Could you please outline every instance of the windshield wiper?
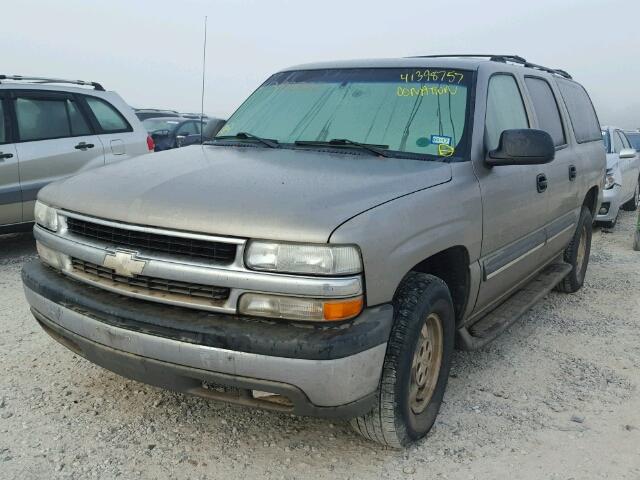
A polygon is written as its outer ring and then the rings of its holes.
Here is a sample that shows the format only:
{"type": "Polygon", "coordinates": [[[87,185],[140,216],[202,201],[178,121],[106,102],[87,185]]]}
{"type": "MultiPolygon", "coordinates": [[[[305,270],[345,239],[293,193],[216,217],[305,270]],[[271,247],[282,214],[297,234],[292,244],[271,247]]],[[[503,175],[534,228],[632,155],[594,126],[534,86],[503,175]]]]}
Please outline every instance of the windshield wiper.
{"type": "Polygon", "coordinates": [[[271,148],[281,148],[277,140],[270,139],[266,139],[252,134],[247,132],[239,132],[235,135],[219,136],[215,136],[212,140],[237,139],[245,140],[246,139],[251,139],[256,140],[261,143],[271,148]]]}
{"type": "Polygon", "coordinates": [[[304,146],[324,146],[345,147],[343,146],[351,147],[351,146],[363,149],[380,156],[389,157],[390,155],[383,150],[389,149],[389,145],[381,145],[362,143],[347,139],[333,139],[328,141],[310,140],[301,140],[295,141],[295,145],[304,146]]]}

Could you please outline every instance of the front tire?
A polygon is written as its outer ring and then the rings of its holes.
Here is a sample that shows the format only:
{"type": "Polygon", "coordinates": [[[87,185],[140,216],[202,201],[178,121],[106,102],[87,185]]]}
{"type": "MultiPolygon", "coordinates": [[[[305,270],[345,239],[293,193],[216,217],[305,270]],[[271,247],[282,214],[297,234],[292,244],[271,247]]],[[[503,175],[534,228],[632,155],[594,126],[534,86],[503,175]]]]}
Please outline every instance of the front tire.
{"type": "Polygon", "coordinates": [[[564,261],[572,266],[572,269],[566,277],[557,285],[556,289],[565,293],[573,293],[579,290],[583,285],[589,260],[592,234],[592,217],[589,209],[583,206],[580,215],[574,235],[571,241],[564,252],[564,261]]]}
{"type": "Polygon", "coordinates": [[[411,271],[405,278],[394,300],[395,318],[387,348],[376,404],[370,412],[351,421],[353,428],[367,439],[396,448],[402,448],[424,437],[431,428],[437,416],[447,384],[454,345],[455,317],[451,296],[446,284],[435,276],[411,271]]]}

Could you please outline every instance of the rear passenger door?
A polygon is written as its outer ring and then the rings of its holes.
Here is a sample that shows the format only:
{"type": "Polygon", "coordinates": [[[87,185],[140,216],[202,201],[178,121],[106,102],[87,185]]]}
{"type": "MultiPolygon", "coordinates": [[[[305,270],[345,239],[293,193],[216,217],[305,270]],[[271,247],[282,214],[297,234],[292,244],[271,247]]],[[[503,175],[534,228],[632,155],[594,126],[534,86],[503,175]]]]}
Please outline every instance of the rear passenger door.
{"type": "Polygon", "coordinates": [[[547,182],[547,206],[550,218],[547,227],[547,257],[554,255],[565,247],[573,232],[579,215],[578,186],[577,182],[578,172],[581,167],[581,161],[575,150],[570,146],[567,131],[569,127],[563,120],[560,110],[558,98],[559,94],[555,92],[551,83],[541,76],[525,76],[525,84],[534,115],[532,127],[549,132],[555,146],[555,159],[546,166],[547,182]]]}
{"type": "Polygon", "coordinates": [[[11,118],[9,114],[9,99],[7,94],[0,90],[0,226],[22,222],[22,201],[19,178],[19,170],[17,153],[12,139],[11,118]]]}
{"type": "Polygon", "coordinates": [[[145,140],[138,138],[140,136],[135,134],[135,144],[131,137],[133,133],[133,128],[123,115],[119,112],[117,108],[107,100],[93,96],[84,95],[83,100],[89,114],[92,123],[97,132],[102,146],[104,150],[105,163],[110,163],[145,153],[144,148],[146,144],[145,140]]]}
{"type": "Polygon", "coordinates": [[[12,95],[12,103],[18,140],[16,147],[19,160],[20,183],[23,203],[23,221],[33,221],[33,207],[38,191],[48,183],[69,176],[82,170],[98,167],[104,164],[104,156],[98,138],[93,134],[89,123],[73,95],[68,93],[47,91],[29,91],[15,90],[12,95]]]}
{"type": "MultiPolygon", "coordinates": [[[[546,237],[545,226],[549,218],[545,191],[538,191],[538,177],[546,174],[547,165],[515,165],[488,167],[483,159],[475,166],[482,194],[483,224],[483,234],[481,258],[483,276],[474,313],[479,314],[496,304],[542,266],[546,237]]],[[[485,152],[497,148],[502,132],[511,129],[525,129],[531,127],[530,116],[523,98],[520,83],[513,74],[501,73],[492,75],[488,84],[485,123],[485,152]]]]}

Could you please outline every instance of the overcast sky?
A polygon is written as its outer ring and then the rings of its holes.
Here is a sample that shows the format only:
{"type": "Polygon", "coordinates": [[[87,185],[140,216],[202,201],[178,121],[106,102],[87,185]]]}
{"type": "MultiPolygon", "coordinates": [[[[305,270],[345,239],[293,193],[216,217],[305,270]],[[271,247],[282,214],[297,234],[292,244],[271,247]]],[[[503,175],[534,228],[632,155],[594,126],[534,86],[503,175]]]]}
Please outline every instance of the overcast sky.
{"type": "Polygon", "coordinates": [[[412,1],[284,0],[160,0],[150,1],[23,0],[4,3],[0,10],[1,73],[87,79],[101,82],[108,89],[117,91],[131,106],[200,111],[203,17],[209,16],[205,113],[228,116],[268,75],[285,66],[321,60],[388,57],[441,53],[491,53],[518,54],[533,62],[566,70],[589,90],[602,123],[631,128],[640,127],[640,0],[541,0],[522,2],[503,0],[412,1]]]}

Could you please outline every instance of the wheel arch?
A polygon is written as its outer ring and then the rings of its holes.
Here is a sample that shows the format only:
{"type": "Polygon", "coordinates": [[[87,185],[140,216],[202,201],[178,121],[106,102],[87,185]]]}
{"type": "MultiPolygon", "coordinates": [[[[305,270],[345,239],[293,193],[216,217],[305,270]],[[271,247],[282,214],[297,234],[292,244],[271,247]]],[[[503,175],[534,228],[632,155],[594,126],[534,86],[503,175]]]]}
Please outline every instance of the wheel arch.
{"type": "Polygon", "coordinates": [[[471,278],[471,274],[469,266],[469,253],[466,247],[461,245],[457,245],[443,250],[424,259],[412,267],[408,273],[413,272],[419,272],[433,275],[444,281],[448,288],[452,298],[454,307],[456,324],[460,324],[463,318],[470,295],[471,278]]]}
{"type": "Polygon", "coordinates": [[[582,205],[587,207],[590,211],[593,219],[596,217],[598,208],[599,192],[599,188],[596,186],[592,186],[586,194],[584,199],[582,205]]]}

